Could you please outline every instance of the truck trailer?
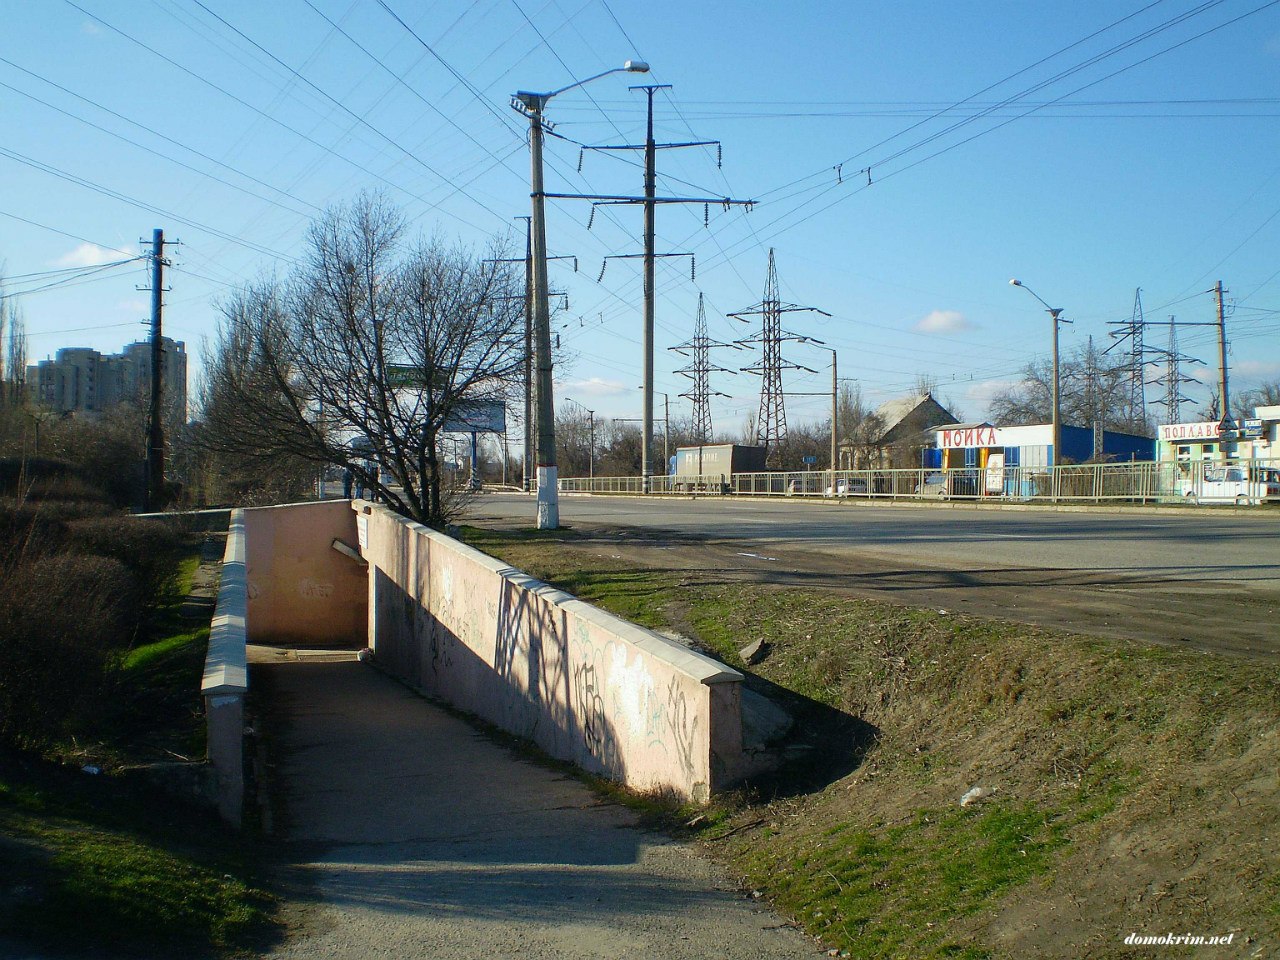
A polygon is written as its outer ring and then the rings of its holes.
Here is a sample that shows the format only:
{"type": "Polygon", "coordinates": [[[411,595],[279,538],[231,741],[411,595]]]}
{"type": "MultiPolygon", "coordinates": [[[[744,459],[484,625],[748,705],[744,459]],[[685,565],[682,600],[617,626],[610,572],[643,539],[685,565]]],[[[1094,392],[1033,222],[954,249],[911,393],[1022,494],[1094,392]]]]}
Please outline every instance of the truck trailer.
{"type": "Polygon", "coordinates": [[[765,470],[766,450],[765,446],[731,444],[715,444],[677,448],[671,481],[673,492],[698,492],[727,493],[732,491],[732,479],[735,474],[761,472],[765,470]]]}

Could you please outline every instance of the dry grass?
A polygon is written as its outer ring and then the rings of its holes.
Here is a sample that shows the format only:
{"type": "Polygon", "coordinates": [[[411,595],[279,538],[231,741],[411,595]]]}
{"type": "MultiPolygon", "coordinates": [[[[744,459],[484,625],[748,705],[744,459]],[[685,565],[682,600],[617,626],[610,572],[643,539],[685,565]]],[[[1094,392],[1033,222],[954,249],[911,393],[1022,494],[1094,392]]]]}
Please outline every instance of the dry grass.
{"type": "MultiPolygon", "coordinates": [[[[771,640],[773,653],[754,671],[767,680],[873,726],[876,742],[856,769],[808,792],[755,795],[708,819],[705,839],[743,883],[791,914],[810,931],[859,957],[1102,957],[1130,955],[1122,940],[1131,932],[1237,932],[1236,943],[1273,950],[1280,941],[1280,780],[1280,678],[1272,666],[1069,635],[1025,626],[790,589],[783,591],[652,571],[557,546],[552,539],[476,531],[472,542],[519,567],[645,625],[677,629],[739,667],[736,649],[759,636],[771,640]],[[974,785],[993,790],[988,799],[962,809],[958,801],[974,785]]],[[[847,753],[848,744],[832,742],[832,754],[847,753]]]]}

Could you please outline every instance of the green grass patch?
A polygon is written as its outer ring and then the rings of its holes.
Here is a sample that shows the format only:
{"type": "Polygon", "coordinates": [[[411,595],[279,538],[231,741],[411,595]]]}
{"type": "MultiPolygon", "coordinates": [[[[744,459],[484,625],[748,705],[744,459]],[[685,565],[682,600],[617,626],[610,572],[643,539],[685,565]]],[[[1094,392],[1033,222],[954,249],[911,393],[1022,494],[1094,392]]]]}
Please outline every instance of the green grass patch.
{"type": "Polygon", "coordinates": [[[118,785],[94,781],[91,793],[48,776],[40,787],[11,777],[0,784],[0,871],[17,894],[0,903],[0,918],[9,934],[48,948],[124,951],[131,956],[154,951],[210,956],[252,946],[270,930],[273,899],[257,885],[235,838],[183,811],[177,813],[121,791],[118,785]]]}
{"type": "Polygon", "coordinates": [[[227,830],[211,811],[172,798],[155,786],[162,773],[127,774],[137,766],[204,756],[204,727],[200,688],[210,624],[182,617],[180,608],[200,565],[194,540],[174,557],[175,570],[140,643],[119,655],[103,707],[67,741],[49,744],[39,756],[0,748],[0,930],[39,950],[121,957],[218,957],[251,952],[274,935],[276,903],[259,876],[262,866],[249,841],[227,830]],[[88,762],[106,772],[93,777],[79,771],[88,762]]]}
{"type": "Polygon", "coordinates": [[[953,956],[969,947],[953,938],[952,922],[978,912],[1006,890],[1050,871],[1054,852],[1067,843],[1067,830],[1059,815],[1026,803],[996,803],[974,808],[918,811],[906,823],[831,830],[799,853],[771,848],[747,858],[750,881],[767,889],[778,903],[827,940],[867,958],[953,956]]]}

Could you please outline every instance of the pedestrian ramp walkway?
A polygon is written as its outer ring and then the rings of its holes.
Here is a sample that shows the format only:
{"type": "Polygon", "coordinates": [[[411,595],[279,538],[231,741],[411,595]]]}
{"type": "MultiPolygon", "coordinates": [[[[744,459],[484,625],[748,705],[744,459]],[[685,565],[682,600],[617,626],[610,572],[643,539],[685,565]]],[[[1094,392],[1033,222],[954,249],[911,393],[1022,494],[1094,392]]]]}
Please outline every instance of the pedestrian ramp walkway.
{"type": "Polygon", "coordinates": [[[632,812],[598,798],[585,784],[548,765],[524,758],[474,725],[422,697],[347,652],[251,648],[254,676],[272,706],[268,739],[281,817],[277,822],[305,894],[297,910],[298,933],[270,954],[282,958],[430,957],[435,958],[707,958],[815,957],[816,944],[741,893],[693,848],[637,827],[632,812]]]}

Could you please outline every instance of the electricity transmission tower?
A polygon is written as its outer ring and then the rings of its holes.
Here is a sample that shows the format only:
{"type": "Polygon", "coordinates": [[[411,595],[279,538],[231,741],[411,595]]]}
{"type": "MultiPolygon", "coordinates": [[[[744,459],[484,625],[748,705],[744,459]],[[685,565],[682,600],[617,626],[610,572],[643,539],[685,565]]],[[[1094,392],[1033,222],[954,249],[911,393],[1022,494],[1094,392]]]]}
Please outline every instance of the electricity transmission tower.
{"type": "Polygon", "coordinates": [[[832,315],[817,308],[785,303],[780,300],[774,249],[770,248],[766,285],[763,300],[752,307],[727,315],[747,323],[748,316],[759,315],[763,318],[761,333],[738,341],[742,346],[761,344],[762,361],[741,370],[763,377],[757,421],[757,442],[766,447],[766,463],[771,466],[776,465],[778,446],[787,436],[787,432],[782,375],[784,370],[800,370],[816,374],[812,369],[784,360],[780,347],[784,341],[809,342],[812,338],[784,331],[781,326],[781,314],[792,312],[813,312],[828,316],[832,315]]]}
{"type": "Polygon", "coordinates": [[[714,341],[708,336],[703,294],[700,292],[693,338],[685,343],[667,349],[680,354],[692,357],[692,363],[673,372],[691,379],[693,383],[690,389],[679,395],[691,400],[693,405],[693,427],[694,437],[699,446],[708,443],[714,434],[710,408],[710,396],[728,397],[724,393],[711,390],[709,381],[711,372],[737,373],[726,368],[710,365],[710,349],[727,348],[742,349],[736,344],[714,341]]]}
{"type": "Polygon", "coordinates": [[[1180,423],[1180,407],[1183,402],[1190,402],[1190,398],[1183,395],[1182,390],[1183,385],[1192,383],[1199,384],[1199,379],[1182,374],[1182,365],[1204,362],[1180,353],[1178,348],[1176,319],[1171,315],[1168,322],[1169,330],[1169,338],[1168,349],[1164,351],[1165,373],[1151,381],[1152,385],[1164,386],[1164,396],[1154,402],[1164,407],[1168,423],[1180,423]]]}
{"type": "Polygon", "coordinates": [[[1149,355],[1144,343],[1144,329],[1146,325],[1141,298],[1141,288],[1136,288],[1131,320],[1111,322],[1116,329],[1111,331],[1111,336],[1117,339],[1103,351],[1108,354],[1115,347],[1122,348],[1127,359],[1125,364],[1129,390],[1127,399],[1128,417],[1132,426],[1146,425],[1147,419],[1145,385],[1145,365],[1149,355]]]}

